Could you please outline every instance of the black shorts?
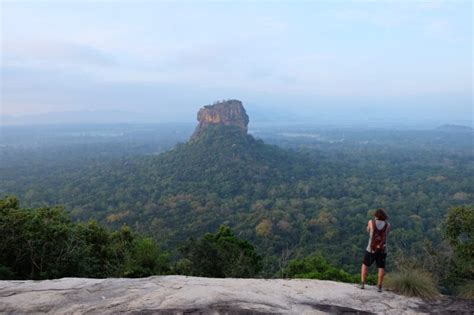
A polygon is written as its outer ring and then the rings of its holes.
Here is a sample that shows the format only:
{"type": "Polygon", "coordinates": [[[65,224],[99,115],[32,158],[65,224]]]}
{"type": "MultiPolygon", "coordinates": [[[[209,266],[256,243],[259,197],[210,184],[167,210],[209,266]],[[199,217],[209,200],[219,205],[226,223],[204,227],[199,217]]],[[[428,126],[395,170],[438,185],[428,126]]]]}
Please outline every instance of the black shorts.
{"type": "Polygon", "coordinates": [[[363,259],[363,264],[369,267],[373,264],[374,260],[376,263],[377,268],[385,268],[385,262],[387,254],[385,252],[381,252],[371,253],[367,251],[365,251],[364,260],[363,259]]]}

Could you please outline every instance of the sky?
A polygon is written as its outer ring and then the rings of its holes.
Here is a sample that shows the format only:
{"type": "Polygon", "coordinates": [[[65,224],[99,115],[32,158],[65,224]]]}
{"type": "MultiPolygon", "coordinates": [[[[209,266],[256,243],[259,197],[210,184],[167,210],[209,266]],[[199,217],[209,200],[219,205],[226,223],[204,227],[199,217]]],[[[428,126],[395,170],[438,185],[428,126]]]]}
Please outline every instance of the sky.
{"type": "Polygon", "coordinates": [[[473,40],[472,1],[331,1],[118,1],[0,1],[1,45],[0,74],[2,115],[25,115],[72,111],[121,111],[145,115],[157,121],[194,121],[198,107],[223,99],[241,99],[248,111],[276,117],[295,117],[330,121],[347,120],[410,121],[473,122],[472,44],[473,40]]]}

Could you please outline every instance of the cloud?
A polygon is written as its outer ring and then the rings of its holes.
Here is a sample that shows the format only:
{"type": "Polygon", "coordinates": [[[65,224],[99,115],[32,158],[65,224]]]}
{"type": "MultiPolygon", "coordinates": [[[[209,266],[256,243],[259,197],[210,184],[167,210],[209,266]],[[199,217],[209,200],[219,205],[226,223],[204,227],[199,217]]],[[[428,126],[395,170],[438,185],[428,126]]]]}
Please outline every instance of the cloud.
{"type": "MultiPolygon", "coordinates": [[[[297,97],[300,104],[315,104],[323,98],[326,105],[329,99],[340,100],[357,107],[353,99],[383,99],[389,101],[395,97],[421,95],[431,104],[438,93],[462,96],[472,93],[472,60],[469,53],[472,45],[469,28],[472,18],[460,4],[424,8],[409,2],[384,2],[349,2],[342,4],[308,2],[298,4],[278,3],[220,3],[208,2],[197,5],[179,2],[153,3],[90,2],[71,5],[26,3],[6,5],[2,18],[2,106],[10,112],[40,109],[81,109],[112,108],[153,110],[157,107],[178,112],[178,104],[188,103],[200,105],[219,99],[234,97],[272,103],[287,101],[292,104],[297,97]],[[451,37],[457,35],[460,40],[452,45],[430,33],[451,37]]],[[[465,98],[457,97],[465,103],[465,98]]]]}
{"type": "Polygon", "coordinates": [[[36,40],[31,41],[10,41],[2,42],[3,58],[2,63],[9,64],[53,64],[51,63],[72,66],[92,66],[107,67],[117,65],[116,60],[108,53],[89,45],[79,44],[68,42],[49,41],[47,40],[42,41],[36,40]]]}
{"type": "Polygon", "coordinates": [[[333,14],[337,19],[345,21],[350,21],[353,23],[360,23],[369,24],[373,26],[384,28],[398,27],[403,24],[403,20],[407,17],[400,13],[399,11],[400,8],[395,7],[393,10],[380,10],[380,7],[374,7],[370,8],[362,9],[359,8],[341,9],[333,11],[333,14]]]}

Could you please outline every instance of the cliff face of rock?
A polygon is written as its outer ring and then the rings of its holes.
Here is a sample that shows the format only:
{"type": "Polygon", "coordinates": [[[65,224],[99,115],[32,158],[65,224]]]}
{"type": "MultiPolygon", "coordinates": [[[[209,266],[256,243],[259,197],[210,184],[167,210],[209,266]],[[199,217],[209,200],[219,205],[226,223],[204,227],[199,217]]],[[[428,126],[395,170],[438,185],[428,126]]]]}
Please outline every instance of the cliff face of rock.
{"type": "Polygon", "coordinates": [[[0,281],[0,314],[46,313],[57,314],[210,314],[324,314],[409,314],[426,313],[469,314],[474,308],[474,301],[455,300],[444,297],[437,300],[426,302],[420,299],[401,296],[388,292],[378,293],[375,287],[369,286],[364,290],[359,289],[355,285],[330,281],[293,279],[245,279],[229,278],[223,279],[177,276],[157,276],[149,278],[133,279],[120,278],[112,279],[67,278],[55,280],[33,281],[0,281]]]}
{"type": "Polygon", "coordinates": [[[199,123],[192,137],[193,138],[197,138],[208,126],[212,125],[235,126],[242,130],[242,133],[246,134],[248,129],[247,128],[249,122],[249,118],[240,100],[228,100],[226,101],[218,102],[211,105],[207,105],[200,109],[197,115],[197,119],[199,123]]]}

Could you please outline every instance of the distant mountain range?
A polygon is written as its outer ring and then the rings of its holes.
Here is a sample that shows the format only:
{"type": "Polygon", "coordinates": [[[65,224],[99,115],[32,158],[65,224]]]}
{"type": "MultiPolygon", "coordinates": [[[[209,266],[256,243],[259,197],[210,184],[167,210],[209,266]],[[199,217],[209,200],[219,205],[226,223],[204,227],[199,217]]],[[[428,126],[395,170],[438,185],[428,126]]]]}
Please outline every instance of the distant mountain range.
{"type": "Polygon", "coordinates": [[[474,128],[473,128],[469,126],[459,125],[445,124],[447,125],[443,125],[436,128],[436,130],[440,131],[453,132],[473,132],[474,130],[474,128]]]}
{"type": "Polygon", "coordinates": [[[4,115],[0,116],[0,124],[5,125],[27,125],[50,124],[72,124],[95,123],[148,123],[157,122],[156,117],[145,114],[116,110],[102,110],[98,111],[74,111],[50,112],[42,114],[20,115],[16,116],[10,115],[4,115]]]}
{"type": "MultiPolygon", "coordinates": [[[[287,125],[298,124],[328,126],[345,127],[399,129],[433,129],[451,132],[468,132],[473,130],[469,121],[458,122],[447,124],[432,122],[422,122],[384,119],[373,120],[361,119],[357,117],[351,117],[342,113],[338,116],[334,116],[305,111],[298,111],[291,108],[273,108],[252,104],[246,108],[251,119],[250,123],[252,127],[259,125],[287,125]]],[[[0,115],[0,125],[7,126],[35,125],[106,124],[137,123],[195,123],[196,116],[191,113],[179,114],[163,113],[163,115],[150,113],[141,113],[118,110],[79,110],[75,111],[50,112],[38,114],[16,115],[0,115]]]]}
{"type": "MultiPolygon", "coordinates": [[[[51,112],[39,114],[17,115],[0,115],[0,125],[30,125],[63,124],[103,124],[126,123],[148,123],[171,122],[195,122],[195,115],[188,115],[177,119],[173,117],[156,115],[148,113],[141,113],[117,110],[99,110],[95,111],[71,111],[51,112]]],[[[302,120],[296,114],[287,112],[277,111],[270,112],[266,109],[254,105],[249,112],[252,116],[252,122],[269,122],[293,120],[302,120]]]]}

